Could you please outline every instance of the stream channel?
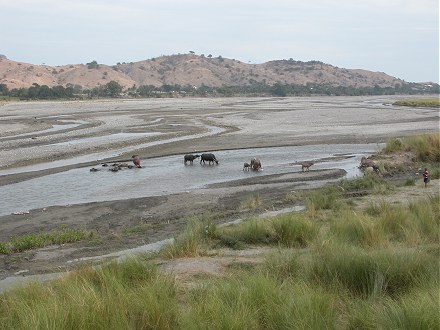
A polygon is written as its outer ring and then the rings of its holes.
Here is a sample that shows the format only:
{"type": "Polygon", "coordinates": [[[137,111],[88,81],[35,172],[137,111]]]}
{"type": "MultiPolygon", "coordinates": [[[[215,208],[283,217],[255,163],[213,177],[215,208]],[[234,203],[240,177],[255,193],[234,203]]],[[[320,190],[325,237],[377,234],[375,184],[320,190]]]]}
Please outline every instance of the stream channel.
{"type": "Polygon", "coordinates": [[[142,161],[142,168],[124,169],[117,172],[108,171],[108,167],[94,166],[100,170],[92,173],[89,167],[84,167],[44,176],[0,187],[0,216],[56,205],[66,205],[113,200],[119,200],[179,193],[204,188],[210,184],[249,178],[253,176],[270,175],[301,171],[301,166],[291,164],[296,162],[307,161],[315,162],[311,170],[343,168],[347,173],[345,178],[351,178],[362,175],[358,168],[361,156],[368,156],[378,150],[378,144],[330,144],[328,145],[312,145],[213,151],[219,161],[218,165],[201,165],[197,158],[192,165],[183,165],[183,155],[177,155],[147,159],[142,161]],[[242,170],[244,162],[249,162],[251,157],[257,157],[261,159],[263,171],[255,172],[242,170]]]}

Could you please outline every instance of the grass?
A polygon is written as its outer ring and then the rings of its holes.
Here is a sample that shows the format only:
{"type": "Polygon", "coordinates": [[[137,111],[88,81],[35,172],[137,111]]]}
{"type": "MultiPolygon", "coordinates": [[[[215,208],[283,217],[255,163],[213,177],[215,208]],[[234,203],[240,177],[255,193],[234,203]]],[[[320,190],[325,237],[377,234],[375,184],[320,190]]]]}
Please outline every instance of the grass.
{"type": "Polygon", "coordinates": [[[408,291],[424,282],[434,279],[438,274],[436,258],[424,252],[407,249],[392,250],[392,249],[370,251],[343,245],[328,246],[316,259],[314,259],[312,274],[314,280],[321,285],[330,286],[340,286],[353,294],[363,297],[374,295],[384,295],[397,296],[408,291]]]}
{"type": "Polygon", "coordinates": [[[416,155],[415,161],[428,162],[440,162],[440,133],[435,133],[433,134],[419,135],[415,136],[407,137],[400,139],[396,138],[392,138],[388,139],[384,148],[382,151],[383,153],[388,154],[401,151],[414,151],[416,155]]]}
{"type": "Polygon", "coordinates": [[[32,284],[0,295],[0,329],[347,329],[440,329],[438,318],[439,304],[439,249],[440,199],[438,194],[412,201],[407,204],[391,205],[383,201],[361,208],[342,201],[343,193],[365,189],[374,193],[384,183],[373,178],[364,178],[352,182],[344,181],[337,186],[305,195],[315,208],[313,217],[309,211],[287,213],[261,220],[248,219],[238,224],[222,227],[215,226],[212,215],[189,218],[182,234],[175,237],[175,241],[159,253],[158,258],[181,258],[213,255],[211,249],[222,245],[237,248],[261,246],[272,247],[271,251],[250,263],[242,257],[235,259],[217,275],[205,274],[187,279],[172,278],[146,258],[128,260],[120,264],[112,263],[100,267],[80,269],[61,279],[45,284],[32,284]],[[326,199],[325,194],[334,203],[336,208],[326,199]]]}
{"type": "Polygon", "coordinates": [[[125,234],[129,235],[134,234],[138,234],[147,232],[152,229],[154,229],[161,228],[165,226],[165,224],[153,224],[142,222],[139,223],[139,224],[132,227],[126,228],[124,231],[125,234]]]}
{"type": "Polygon", "coordinates": [[[240,203],[240,209],[254,209],[260,207],[262,203],[261,199],[258,193],[256,195],[248,197],[248,198],[240,203]]]}
{"type": "Polygon", "coordinates": [[[19,236],[13,236],[9,242],[0,242],[0,254],[9,254],[13,252],[20,252],[46,246],[49,245],[71,243],[91,238],[93,237],[93,233],[80,229],[61,228],[48,233],[28,234],[19,236]]]}
{"type": "Polygon", "coordinates": [[[403,106],[418,107],[440,107],[440,99],[438,98],[431,98],[427,99],[417,99],[399,100],[393,103],[393,105],[403,106]]]}
{"type": "Polygon", "coordinates": [[[187,220],[187,224],[183,233],[175,237],[173,243],[163,247],[159,253],[160,256],[164,258],[171,259],[185,257],[196,257],[205,254],[207,240],[214,235],[215,226],[210,217],[195,216],[187,220]]]}
{"type": "Polygon", "coordinates": [[[176,289],[174,281],[158,271],[156,267],[150,264],[145,264],[135,260],[129,260],[121,264],[112,263],[101,268],[76,271],[62,279],[45,286],[32,284],[0,296],[0,329],[175,329],[177,321],[177,303],[175,299],[176,289]]]}

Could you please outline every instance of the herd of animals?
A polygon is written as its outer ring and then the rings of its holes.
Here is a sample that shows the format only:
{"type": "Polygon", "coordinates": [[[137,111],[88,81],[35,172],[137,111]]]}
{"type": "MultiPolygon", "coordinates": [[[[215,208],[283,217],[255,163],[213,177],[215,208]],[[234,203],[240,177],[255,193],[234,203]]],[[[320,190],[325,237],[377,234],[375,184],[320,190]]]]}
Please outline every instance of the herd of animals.
{"type": "MultiPolygon", "coordinates": [[[[203,153],[200,155],[188,154],[184,155],[184,165],[193,164],[194,160],[200,157],[200,164],[206,165],[204,164],[208,163],[208,165],[220,164],[219,162],[213,153],[203,153]]],[[[115,162],[110,165],[107,163],[102,164],[103,167],[109,167],[109,171],[116,172],[124,168],[130,169],[135,167],[138,168],[142,168],[140,159],[138,155],[133,155],[131,159],[133,165],[129,164],[125,162],[115,162]]],[[[260,159],[253,157],[250,161],[243,164],[243,171],[258,171],[263,170],[260,159]]],[[[375,172],[379,172],[379,166],[372,160],[362,156],[361,160],[360,169],[370,169],[375,172]]],[[[302,172],[306,172],[310,171],[310,167],[315,164],[312,162],[300,162],[293,165],[301,165],[302,172]]],[[[89,170],[93,173],[100,170],[94,167],[89,170]]]]}
{"type": "MultiPolygon", "coordinates": [[[[200,155],[188,154],[184,155],[184,165],[192,164],[198,158],[200,158],[200,164],[206,165],[206,163],[209,165],[219,164],[219,162],[213,153],[203,153],[200,155]]],[[[131,169],[132,168],[142,168],[140,159],[138,155],[133,155],[131,159],[133,165],[127,163],[127,159],[121,162],[115,162],[110,165],[107,163],[102,163],[102,167],[109,167],[109,171],[116,172],[125,168],[131,169]]],[[[253,157],[248,164],[246,161],[243,166],[243,171],[258,171],[263,170],[260,159],[253,157]]],[[[302,166],[302,172],[309,171],[310,167],[315,163],[309,162],[303,162],[298,164],[302,166]]],[[[100,170],[94,167],[89,170],[93,173],[100,170]]]]}

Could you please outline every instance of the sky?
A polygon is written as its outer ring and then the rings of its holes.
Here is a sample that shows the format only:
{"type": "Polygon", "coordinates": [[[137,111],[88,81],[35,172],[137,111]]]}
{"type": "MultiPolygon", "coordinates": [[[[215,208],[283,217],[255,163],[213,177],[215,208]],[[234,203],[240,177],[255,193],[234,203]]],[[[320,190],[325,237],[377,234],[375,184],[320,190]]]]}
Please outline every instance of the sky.
{"type": "Polygon", "coordinates": [[[362,69],[385,73],[409,82],[439,82],[439,0],[217,0],[0,0],[0,53],[11,60],[35,64],[60,65],[87,63],[95,60],[101,64],[113,65],[119,62],[136,62],[163,55],[184,54],[193,51],[197,54],[220,56],[248,63],[257,64],[273,60],[290,59],[301,61],[317,60],[345,69],[362,69]]]}

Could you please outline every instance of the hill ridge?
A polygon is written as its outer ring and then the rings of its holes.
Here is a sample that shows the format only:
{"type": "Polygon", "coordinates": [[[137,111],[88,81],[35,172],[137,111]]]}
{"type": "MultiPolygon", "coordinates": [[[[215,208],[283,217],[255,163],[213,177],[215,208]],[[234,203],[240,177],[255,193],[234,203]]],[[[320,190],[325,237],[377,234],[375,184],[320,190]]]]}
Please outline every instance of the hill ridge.
{"type": "Polygon", "coordinates": [[[364,87],[368,86],[393,87],[397,84],[405,84],[404,80],[388,75],[383,72],[377,72],[361,69],[347,69],[338,67],[318,61],[312,61],[304,62],[291,59],[287,60],[274,60],[259,64],[246,63],[233,59],[192,54],[164,55],[159,57],[128,63],[118,63],[114,65],[99,64],[96,60],[85,64],[70,64],[58,66],[38,65],[10,60],[4,56],[0,56],[0,84],[5,84],[9,89],[18,88],[28,88],[34,83],[51,87],[58,86],[80,86],[84,88],[92,88],[105,85],[111,81],[115,81],[125,88],[136,86],[151,85],[156,87],[166,85],[188,85],[198,87],[205,85],[210,87],[231,86],[244,86],[252,84],[261,83],[272,85],[276,83],[301,85],[312,84],[327,84],[333,86],[345,86],[364,87]]]}

